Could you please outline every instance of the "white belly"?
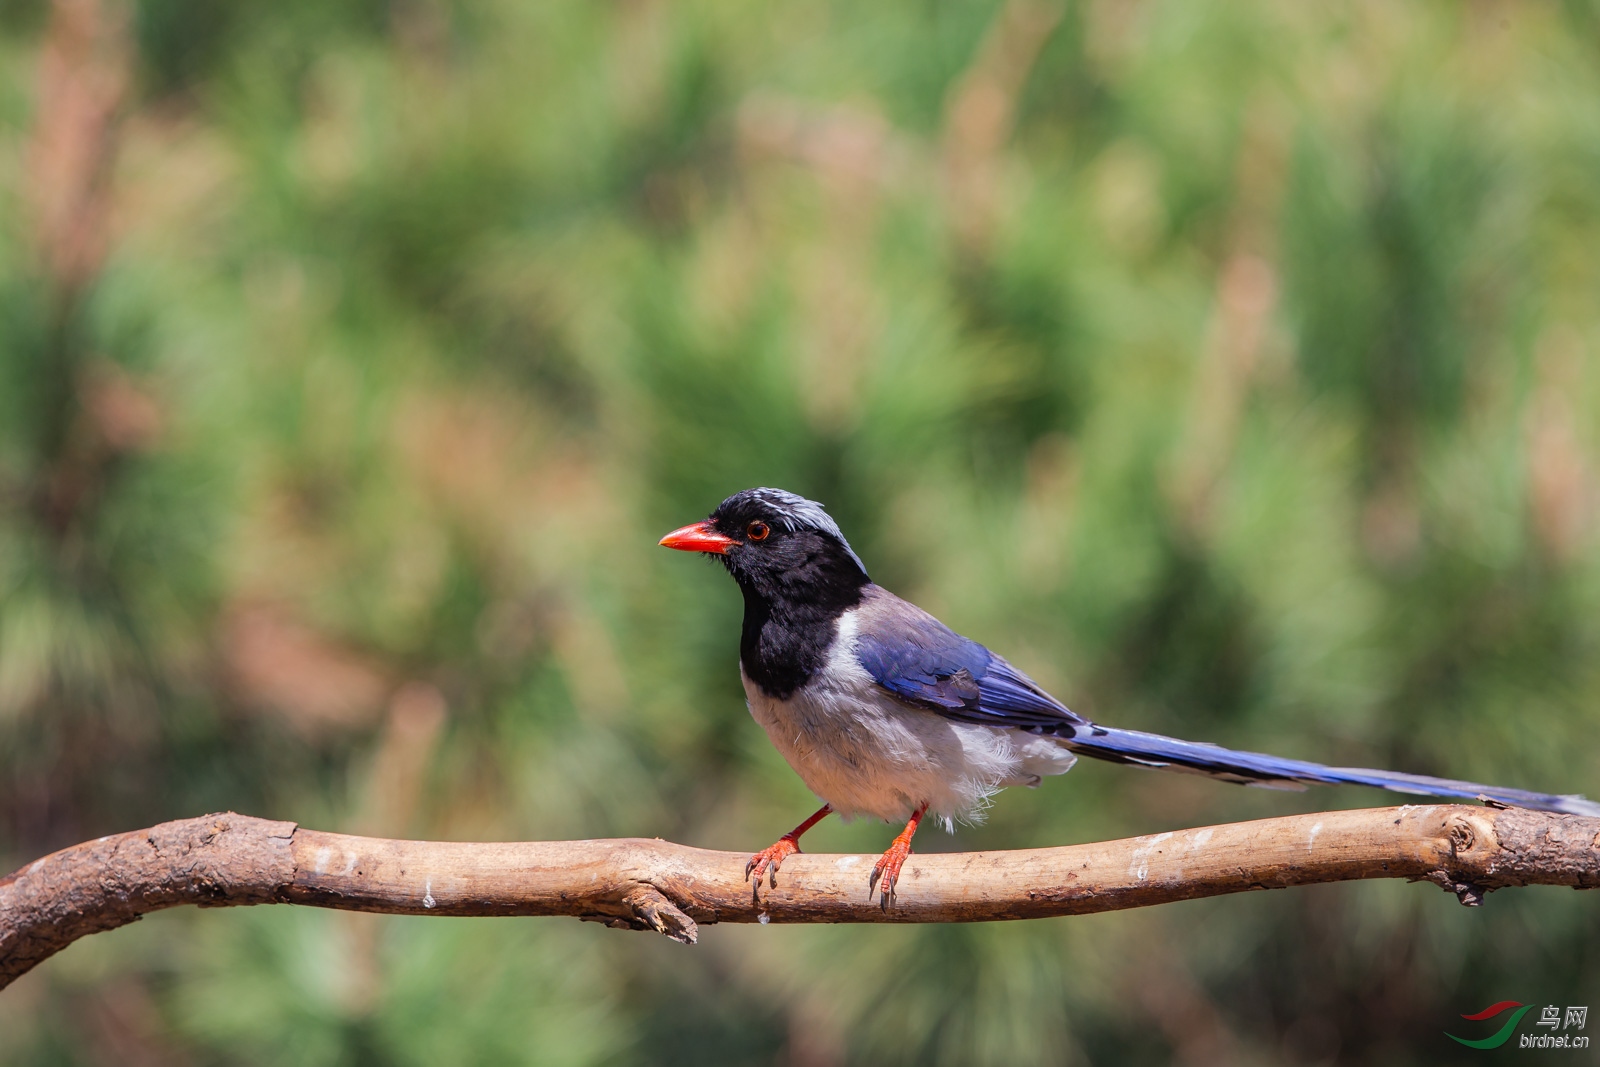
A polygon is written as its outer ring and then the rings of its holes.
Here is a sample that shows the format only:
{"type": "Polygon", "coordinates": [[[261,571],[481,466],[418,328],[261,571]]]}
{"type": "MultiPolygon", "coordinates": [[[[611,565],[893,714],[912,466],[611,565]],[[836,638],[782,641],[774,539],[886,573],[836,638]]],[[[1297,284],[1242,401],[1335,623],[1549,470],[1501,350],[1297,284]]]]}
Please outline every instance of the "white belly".
{"type": "Polygon", "coordinates": [[[902,703],[876,684],[853,655],[854,615],[843,615],[828,665],[803,690],[782,701],[767,697],[741,672],[751,714],[806,785],[845,819],[861,815],[902,823],[922,804],[949,829],[953,820],[974,821],[991,795],[1009,785],[1037,785],[1041,775],[1065,773],[1076,758],[1053,739],[1013,730],[955,722],[929,710],[902,703]]]}

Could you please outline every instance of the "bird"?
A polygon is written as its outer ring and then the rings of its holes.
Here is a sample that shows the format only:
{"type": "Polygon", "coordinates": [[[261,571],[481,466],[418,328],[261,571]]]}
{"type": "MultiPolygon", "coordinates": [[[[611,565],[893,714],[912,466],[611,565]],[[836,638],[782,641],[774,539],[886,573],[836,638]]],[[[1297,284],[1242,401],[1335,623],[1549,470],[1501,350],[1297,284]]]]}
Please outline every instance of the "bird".
{"type": "Polygon", "coordinates": [[[660,546],[717,557],[736,582],[745,602],[738,661],[749,710],[783,758],[824,805],[777,842],[751,856],[744,871],[757,893],[764,875],[775,889],[780,865],[800,849],[801,836],[831,813],[905,825],[869,873],[868,888],[887,911],[919,825],[929,815],[952,832],[957,821],[973,821],[999,790],[1066,773],[1081,756],[1130,765],[1200,774],[1232,783],[1299,790],[1310,784],[1346,784],[1564,813],[1600,816],[1600,805],[1577,795],[1550,794],[1384,770],[1336,767],[1097,724],[1072,711],[1001,656],[871,581],[864,564],[822,504],[779,488],[751,488],[730,495],[705,519],[667,533],[660,546]]]}

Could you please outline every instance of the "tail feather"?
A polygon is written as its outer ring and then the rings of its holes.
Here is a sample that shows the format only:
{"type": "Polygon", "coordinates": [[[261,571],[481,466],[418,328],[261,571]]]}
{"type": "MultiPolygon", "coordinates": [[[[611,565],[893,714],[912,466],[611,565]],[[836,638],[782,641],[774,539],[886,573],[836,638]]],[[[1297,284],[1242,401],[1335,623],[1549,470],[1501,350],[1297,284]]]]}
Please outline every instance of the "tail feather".
{"type": "Polygon", "coordinates": [[[1069,749],[1090,757],[1114,762],[1195,773],[1235,783],[1281,789],[1304,789],[1307,784],[1360,785],[1408,794],[1465,799],[1487,799],[1504,805],[1562,813],[1600,817],[1600,804],[1578,795],[1553,794],[1375,769],[1331,767],[1311,762],[1223,748],[1212,744],[1186,741],[1143,732],[1096,726],[1078,728],[1075,736],[1061,740],[1069,749]]]}

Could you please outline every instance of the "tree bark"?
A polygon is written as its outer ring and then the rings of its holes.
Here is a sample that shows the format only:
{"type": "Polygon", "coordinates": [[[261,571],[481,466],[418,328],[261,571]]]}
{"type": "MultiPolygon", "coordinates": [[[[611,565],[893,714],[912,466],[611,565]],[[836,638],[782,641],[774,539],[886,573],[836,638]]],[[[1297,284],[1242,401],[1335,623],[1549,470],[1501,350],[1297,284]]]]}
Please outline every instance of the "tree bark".
{"type": "Polygon", "coordinates": [[[717,852],[646,839],[495,843],[418,842],[348,836],[224,812],[79,844],[33,862],[0,881],[0,988],[82,936],[131,923],[149,912],[188,903],[206,907],[283,903],[410,915],[566,915],[632,929],[651,929],[692,944],[701,924],[984,921],[1095,913],[1244,891],[1367,878],[1434,881],[1471,906],[1496,888],[1537,884],[1600,887],[1600,819],[1459,804],[1325,812],[1171,832],[1117,841],[1007,852],[913,855],[905,866],[892,906],[884,909],[867,885],[871,856],[803,854],[786,859],[773,884],[754,887],[743,878],[746,853],[717,852]]]}

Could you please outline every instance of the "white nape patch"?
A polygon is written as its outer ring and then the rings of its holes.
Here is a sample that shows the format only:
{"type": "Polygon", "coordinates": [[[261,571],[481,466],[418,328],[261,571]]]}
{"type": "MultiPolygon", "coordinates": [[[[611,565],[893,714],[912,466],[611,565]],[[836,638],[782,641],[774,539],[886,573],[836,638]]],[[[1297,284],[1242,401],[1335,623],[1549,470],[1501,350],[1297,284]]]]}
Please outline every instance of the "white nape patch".
{"type": "Polygon", "coordinates": [[[854,647],[859,621],[854,609],[841,615],[825,668],[786,701],[768,697],[741,671],[751,714],[806,785],[846,820],[864,815],[890,822],[904,822],[925,802],[933,818],[952,831],[954,821],[977,821],[990,797],[1009,785],[1037,785],[1041,776],[1065,773],[1077,759],[1056,740],[1011,729],[956,722],[930,710],[901,702],[875,682],[855,657],[854,647]]]}
{"type": "Polygon", "coordinates": [[[835,520],[829,515],[821,504],[785,490],[768,487],[749,489],[734,496],[744,496],[775,510],[774,520],[791,532],[809,528],[828,535],[835,539],[865,576],[868,570],[854,552],[835,520]]]}

